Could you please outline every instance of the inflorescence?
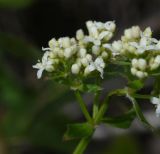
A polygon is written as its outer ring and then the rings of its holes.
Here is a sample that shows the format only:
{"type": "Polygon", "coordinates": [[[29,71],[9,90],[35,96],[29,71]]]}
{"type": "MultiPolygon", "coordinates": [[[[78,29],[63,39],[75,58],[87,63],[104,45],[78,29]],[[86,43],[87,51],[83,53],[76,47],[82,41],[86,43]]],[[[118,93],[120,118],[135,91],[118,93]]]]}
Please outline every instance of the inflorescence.
{"type": "MultiPolygon", "coordinates": [[[[37,64],[32,67],[38,69],[37,76],[40,79],[44,70],[53,78],[67,80],[68,82],[72,82],[76,81],[72,88],[75,89],[77,83],[80,84],[85,80],[91,76],[97,78],[103,79],[105,72],[107,72],[106,66],[121,59],[129,63],[130,74],[134,77],[140,80],[148,77],[152,74],[156,72],[160,67],[160,41],[152,37],[152,32],[150,27],[147,27],[144,31],[138,26],[133,26],[130,28],[125,30],[123,35],[120,40],[115,41],[111,41],[113,37],[115,32],[116,26],[114,21],[109,21],[104,23],[100,22],[92,21],[87,21],[86,23],[88,34],[86,35],[82,29],[77,30],[76,37],[71,38],[69,37],[62,37],[58,39],[53,38],[48,42],[49,48],[42,48],[43,51],[45,51],[41,61],[39,59],[37,64]]],[[[157,106],[156,114],[160,114],[160,98],[153,97],[151,101],[157,106]]]]}

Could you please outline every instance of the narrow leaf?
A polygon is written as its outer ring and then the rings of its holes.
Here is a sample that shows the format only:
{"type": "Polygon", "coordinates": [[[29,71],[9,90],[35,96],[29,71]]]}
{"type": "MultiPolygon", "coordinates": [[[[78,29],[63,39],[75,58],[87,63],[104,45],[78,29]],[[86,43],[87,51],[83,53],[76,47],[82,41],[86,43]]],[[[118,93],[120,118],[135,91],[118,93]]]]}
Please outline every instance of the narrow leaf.
{"type": "Polygon", "coordinates": [[[122,128],[129,128],[136,115],[134,110],[132,108],[131,110],[124,114],[116,117],[108,117],[104,119],[103,120],[104,123],[109,124],[115,127],[122,128]]]}
{"type": "Polygon", "coordinates": [[[64,136],[64,140],[69,140],[73,139],[86,137],[90,136],[93,132],[94,130],[93,126],[88,123],[79,123],[75,124],[70,124],[67,126],[67,130],[64,136]]]}
{"type": "Polygon", "coordinates": [[[136,90],[141,90],[139,89],[143,88],[144,84],[141,80],[135,80],[131,82],[129,82],[128,87],[129,87],[136,90]]]}

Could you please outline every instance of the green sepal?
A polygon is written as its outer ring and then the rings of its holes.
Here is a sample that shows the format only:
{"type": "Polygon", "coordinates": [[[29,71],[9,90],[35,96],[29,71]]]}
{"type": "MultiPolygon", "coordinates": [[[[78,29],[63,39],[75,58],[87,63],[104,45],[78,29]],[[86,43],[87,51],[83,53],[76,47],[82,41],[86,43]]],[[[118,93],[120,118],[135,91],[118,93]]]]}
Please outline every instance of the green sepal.
{"type": "Polygon", "coordinates": [[[80,138],[89,137],[94,132],[94,128],[91,124],[87,123],[78,123],[74,124],[68,124],[67,126],[67,130],[64,135],[63,139],[66,140],[78,139],[80,138]]]}

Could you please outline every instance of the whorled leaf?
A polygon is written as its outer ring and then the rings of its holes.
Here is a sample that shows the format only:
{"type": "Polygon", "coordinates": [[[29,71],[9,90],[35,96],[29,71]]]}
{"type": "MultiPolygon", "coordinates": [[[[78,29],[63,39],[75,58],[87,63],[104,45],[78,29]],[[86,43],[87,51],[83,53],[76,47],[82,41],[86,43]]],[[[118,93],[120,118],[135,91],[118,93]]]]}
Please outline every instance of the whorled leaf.
{"type": "Polygon", "coordinates": [[[78,123],[76,124],[68,124],[67,129],[67,130],[64,135],[64,140],[69,140],[81,138],[90,136],[90,134],[91,136],[94,130],[94,128],[91,124],[87,123],[78,123]]]}
{"type": "Polygon", "coordinates": [[[115,127],[122,128],[126,129],[124,128],[129,128],[136,116],[134,109],[132,109],[130,110],[126,113],[122,115],[114,117],[108,117],[103,119],[103,123],[111,125],[115,127]]]}

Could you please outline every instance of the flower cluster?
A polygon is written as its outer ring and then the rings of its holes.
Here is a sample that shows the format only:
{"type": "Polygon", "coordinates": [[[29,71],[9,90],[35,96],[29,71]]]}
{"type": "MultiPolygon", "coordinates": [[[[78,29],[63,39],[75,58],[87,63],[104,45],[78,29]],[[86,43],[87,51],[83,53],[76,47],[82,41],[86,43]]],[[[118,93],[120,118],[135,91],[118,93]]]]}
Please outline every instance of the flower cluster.
{"type": "Polygon", "coordinates": [[[154,38],[152,38],[152,32],[150,28],[146,28],[143,32],[138,26],[134,26],[130,28],[125,30],[124,33],[124,34],[121,38],[121,40],[115,41],[111,44],[106,44],[103,46],[111,50],[115,57],[116,56],[123,56],[128,58],[129,62],[131,62],[131,74],[141,79],[147,77],[149,73],[151,73],[158,68],[159,68],[160,64],[160,41],[154,38]]]}
{"type": "MultiPolygon", "coordinates": [[[[49,47],[41,49],[45,52],[41,61],[39,59],[37,64],[32,67],[38,69],[37,73],[37,77],[41,79],[43,71],[49,72],[48,74],[53,78],[65,83],[69,84],[70,87],[75,90],[77,89],[81,90],[80,87],[81,85],[85,85],[85,80],[89,81],[90,77],[95,78],[98,82],[97,78],[104,78],[104,75],[106,67],[113,62],[121,60],[121,61],[127,62],[127,75],[136,78],[140,79],[144,79],[149,76],[155,74],[159,71],[160,67],[160,41],[152,37],[152,32],[150,27],[147,27],[144,31],[138,26],[133,26],[125,30],[123,35],[120,40],[109,42],[112,38],[114,34],[116,27],[114,21],[109,21],[104,23],[100,22],[92,21],[87,21],[86,25],[88,32],[87,36],[82,29],[77,30],[76,36],[72,38],[68,37],[62,37],[58,39],[52,38],[48,43],[49,47]]],[[[160,116],[160,98],[152,97],[151,102],[157,106],[156,112],[160,116]]],[[[97,86],[95,82],[92,84],[97,86]]]]}
{"type": "Polygon", "coordinates": [[[42,74],[43,71],[52,72],[56,75],[62,77],[62,73],[64,78],[69,77],[73,75],[81,76],[82,78],[87,76],[91,74],[93,72],[99,72],[102,79],[103,77],[104,69],[106,65],[106,61],[109,57],[109,51],[104,48],[103,44],[108,42],[113,36],[113,34],[115,30],[115,23],[111,21],[105,23],[92,21],[87,21],[86,24],[88,31],[88,35],[85,35],[83,31],[81,29],[76,32],[76,37],[74,38],[64,37],[60,38],[57,40],[54,38],[49,41],[49,47],[47,48],[42,48],[45,52],[42,58],[42,61],[38,61],[38,63],[32,67],[38,69],[37,76],[39,78],[41,78],[42,74]]]}

